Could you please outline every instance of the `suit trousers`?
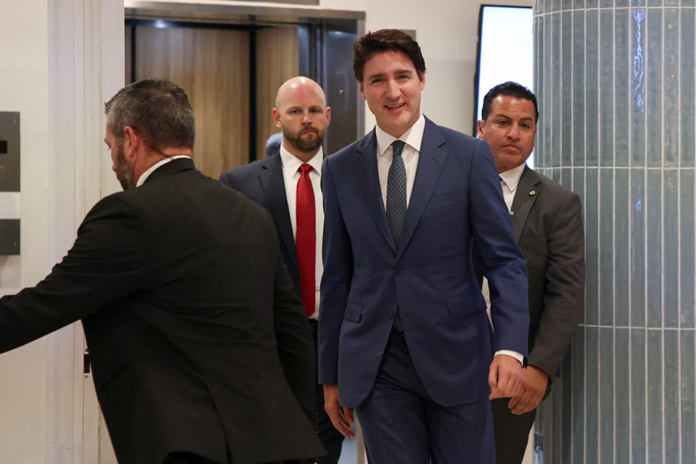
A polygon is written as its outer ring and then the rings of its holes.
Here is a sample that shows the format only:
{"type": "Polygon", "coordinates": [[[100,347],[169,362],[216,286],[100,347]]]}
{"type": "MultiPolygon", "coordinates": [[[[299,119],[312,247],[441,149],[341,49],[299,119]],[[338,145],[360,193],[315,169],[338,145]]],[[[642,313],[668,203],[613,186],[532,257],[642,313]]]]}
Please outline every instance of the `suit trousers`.
{"type": "Polygon", "coordinates": [[[516,415],[511,412],[508,406],[510,398],[499,398],[491,401],[492,407],[495,433],[496,449],[496,464],[521,464],[527,447],[530,431],[534,423],[536,413],[536,409],[521,415],[516,415]]]}
{"type": "Polygon", "coordinates": [[[392,331],[372,389],[368,397],[356,410],[363,432],[369,463],[377,464],[494,464],[495,458],[494,435],[490,401],[486,400],[461,405],[443,406],[435,403],[425,389],[412,363],[404,334],[392,331]]]}

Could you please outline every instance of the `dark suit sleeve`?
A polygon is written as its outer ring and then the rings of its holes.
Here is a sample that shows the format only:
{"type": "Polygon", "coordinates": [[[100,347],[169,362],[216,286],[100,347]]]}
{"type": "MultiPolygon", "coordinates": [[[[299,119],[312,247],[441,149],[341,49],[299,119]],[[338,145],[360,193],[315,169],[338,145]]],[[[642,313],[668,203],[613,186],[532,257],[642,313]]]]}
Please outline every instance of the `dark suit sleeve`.
{"type": "Polygon", "coordinates": [[[584,236],[582,220],[582,209],[579,197],[573,193],[563,203],[547,237],[548,256],[544,300],[544,309],[541,315],[539,326],[529,358],[529,364],[542,369],[553,379],[560,365],[582,316],[584,301],[585,275],[584,248],[584,236]]]}
{"type": "Polygon", "coordinates": [[[327,158],[322,169],[322,186],[325,214],[323,240],[323,256],[324,268],[321,284],[321,299],[318,340],[319,370],[319,384],[338,384],[338,353],[340,333],[351,282],[353,270],[352,249],[348,232],[344,223],[329,167],[331,158],[327,158]]]}
{"type": "Polygon", "coordinates": [[[285,376],[295,396],[312,424],[316,424],[316,362],[313,339],[303,305],[294,292],[291,280],[285,267],[282,256],[278,249],[274,288],[274,326],[277,342],[279,356],[285,376]]]}
{"type": "Polygon", "coordinates": [[[510,215],[504,201],[499,180],[488,144],[482,141],[478,141],[471,161],[469,197],[470,220],[474,242],[478,246],[481,270],[489,282],[491,301],[491,315],[495,329],[494,334],[494,351],[511,350],[527,356],[528,346],[529,313],[528,304],[528,283],[525,259],[514,237],[510,215]]]}
{"type": "Polygon", "coordinates": [[[113,302],[148,285],[155,273],[148,267],[150,248],[150,230],[140,210],[125,199],[117,196],[111,196],[102,200],[91,210],[78,230],[78,236],[72,248],[61,262],[55,266],[50,275],[35,287],[25,289],[16,295],[3,297],[0,301],[0,352],[5,352],[30,342],[101,309],[113,302]]]}
{"type": "Polygon", "coordinates": [[[223,172],[220,177],[219,182],[223,184],[224,185],[234,188],[232,180],[231,171],[232,170],[228,170],[228,171],[223,172]]]}

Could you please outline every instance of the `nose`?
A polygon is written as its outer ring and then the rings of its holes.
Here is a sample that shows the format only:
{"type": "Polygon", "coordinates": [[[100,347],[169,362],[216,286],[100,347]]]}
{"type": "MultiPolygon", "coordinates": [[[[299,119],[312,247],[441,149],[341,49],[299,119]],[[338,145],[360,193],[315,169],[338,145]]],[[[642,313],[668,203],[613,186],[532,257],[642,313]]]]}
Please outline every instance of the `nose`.
{"type": "Polygon", "coordinates": [[[309,111],[305,111],[303,114],[302,123],[304,125],[311,125],[312,121],[312,116],[310,112],[309,111]]]}
{"type": "Polygon", "coordinates": [[[400,92],[400,88],[398,84],[395,80],[389,80],[387,84],[386,95],[387,99],[394,100],[398,99],[400,92]]]}
{"type": "Polygon", "coordinates": [[[512,139],[518,139],[519,137],[519,126],[516,124],[511,124],[508,134],[508,137],[512,139]]]}

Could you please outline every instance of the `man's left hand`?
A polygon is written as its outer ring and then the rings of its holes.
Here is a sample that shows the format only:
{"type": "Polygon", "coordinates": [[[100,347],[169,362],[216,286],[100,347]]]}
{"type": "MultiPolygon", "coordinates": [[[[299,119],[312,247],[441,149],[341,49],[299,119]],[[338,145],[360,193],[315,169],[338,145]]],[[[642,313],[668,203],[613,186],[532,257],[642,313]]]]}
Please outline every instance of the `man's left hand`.
{"type": "Polygon", "coordinates": [[[533,366],[528,366],[524,371],[522,383],[517,394],[513,396],[508,405],[512,413],[519,415],[531,411],[537,407],[544,395],[548,384],[549,378],[547,374],[542,370],[533,366]]]}
{"type": "Polygon", "coordinates": [[[501,354],[494,357],[489,370],[489,385],[491,388],[491,393],[488,399],[514,397],[518,391],[523,378],[523,369],[521,363],[513,357],[503,354],[501,354]]]}

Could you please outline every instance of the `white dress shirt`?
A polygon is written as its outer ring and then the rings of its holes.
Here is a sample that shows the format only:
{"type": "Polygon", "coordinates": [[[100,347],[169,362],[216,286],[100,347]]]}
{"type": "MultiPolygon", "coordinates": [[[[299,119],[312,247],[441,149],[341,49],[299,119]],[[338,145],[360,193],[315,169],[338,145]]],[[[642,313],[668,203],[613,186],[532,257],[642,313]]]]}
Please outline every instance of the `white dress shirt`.
{"type": "MultiPolygon", "coordinates": [[[[425,119],[421,113],[418,119],[411,128],[398,138],[406,144],[403,149],[402,156],[406,172],[407,183],[406,188],[406,199],[408,207],[413,189],[417,168],[421,146],[425,128],[425,119]]],[[[393,158],[393,149],[390,145],[398,139],[384,132],[379,126],[376,126],[377,152],[378,173],[383,202],[386,210],[386,203],[388,178],[388,174],[393,158]]],[[[520,353],[508,350],[500,350],[495,353],[496,356],[502,354],[511,356],[517,359],[522,363],[524,358],[520,353]]]]}
{"type": "MultiPolygon", "coordinates": [[[[421,114],[413,126],[398,139],[406,143],[402,152],[402,157],[405,167],[407,183],[406,186],[406,200],[408,208],[414,184],[421,145],[425,127],[425,119],[421,114]]],[[[393,149],[391,145],[397,139],[376,126],[377,152],[378,173],[384,207],[386,208],[388,174],[393,158],[393,149]]]]}
{"type": "MultiPolygon", "coordinates": [[[[309,318],[318,319],[320,300],[320,284],[323,271],[322,250],[322,243],[324,219],[323,202],[323,197],[321,189],[321,172],[323,161],[323,151],[321,147],[313,158],[309,160],[307,164],[311,165],[313,169],[309,173],[309,177],[312,184],[314,194],[316,214],[316,255],[315,282],[316,288],[315,311],[309,318]]],[[[299,179],[301,175],[300,166],[304,163],[281,146],[280,154],[283,170],[283,176],[287,202],[289,210],[294,238],[296,238],[297,227],[296,210],[296,192],[299,179]]]]}
{"type": "Polygon", "coordinates": [[[136,184],[136,188],[137,187],[141,186],[145,181],[155,170],[164,165],[174,160],[184,158],[190,158],[189,156],[183,155],[178,155],[176,156],[168,157],[153,165],[141,175],[136,184]]]}

